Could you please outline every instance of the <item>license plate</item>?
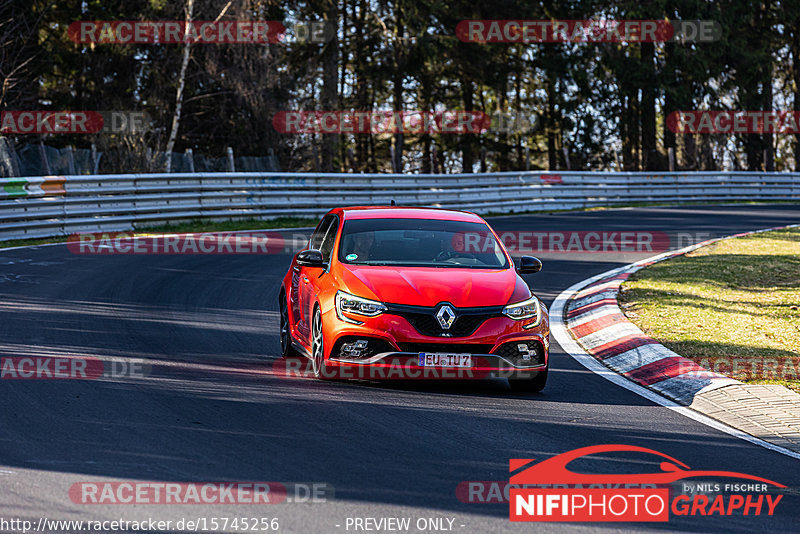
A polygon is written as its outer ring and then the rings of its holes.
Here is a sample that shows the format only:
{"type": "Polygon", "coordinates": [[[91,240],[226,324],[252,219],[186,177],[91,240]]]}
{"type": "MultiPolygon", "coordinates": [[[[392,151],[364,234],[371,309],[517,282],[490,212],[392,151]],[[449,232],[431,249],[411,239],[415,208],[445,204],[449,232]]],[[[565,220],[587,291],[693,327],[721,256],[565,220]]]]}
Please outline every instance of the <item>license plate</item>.
{"type": "Polygon", "coordinates": [[[429,367],[472,367],[471,354],[467,353],[419,353],[419,365],[429,367]]]}

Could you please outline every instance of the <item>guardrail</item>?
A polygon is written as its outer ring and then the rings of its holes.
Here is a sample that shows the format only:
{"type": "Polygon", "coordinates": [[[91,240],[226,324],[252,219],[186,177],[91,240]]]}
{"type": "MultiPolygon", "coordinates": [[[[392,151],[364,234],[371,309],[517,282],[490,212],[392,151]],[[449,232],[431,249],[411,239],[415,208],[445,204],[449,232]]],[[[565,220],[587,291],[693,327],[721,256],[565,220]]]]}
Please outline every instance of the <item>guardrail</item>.
{"type": "Polygon", "coordinates": [[[0,178],[0,240],[47,237],[82,232],[131,230],[149,225],[196,219],[221,220],[258,218],[267,219],[282,216],[319,216],[332,207],[344,205],[385,205],[393,199],[400,205],[421,205],[464,209],[483,214],[559,210],[616,205],[621,203],[800,199],[800,173],[701,172],[693,173],[659,173],[537,172],[435,175],[266,173],[216,173],[97,175],[0,178]]]}

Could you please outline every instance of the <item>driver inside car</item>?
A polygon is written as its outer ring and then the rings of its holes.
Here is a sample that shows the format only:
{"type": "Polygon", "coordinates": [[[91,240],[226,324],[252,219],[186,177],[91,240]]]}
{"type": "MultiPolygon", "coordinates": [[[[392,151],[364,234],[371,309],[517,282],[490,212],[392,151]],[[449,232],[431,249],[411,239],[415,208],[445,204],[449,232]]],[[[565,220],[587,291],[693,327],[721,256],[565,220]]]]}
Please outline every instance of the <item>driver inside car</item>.
{"type": "Polygon", "coordinates": [[[369,260],[372,252],[374,241],[374,232],[360,232],[353,235],[353,249],[352,253],[356,254],[358,259],[361,261],[369,260]]]}

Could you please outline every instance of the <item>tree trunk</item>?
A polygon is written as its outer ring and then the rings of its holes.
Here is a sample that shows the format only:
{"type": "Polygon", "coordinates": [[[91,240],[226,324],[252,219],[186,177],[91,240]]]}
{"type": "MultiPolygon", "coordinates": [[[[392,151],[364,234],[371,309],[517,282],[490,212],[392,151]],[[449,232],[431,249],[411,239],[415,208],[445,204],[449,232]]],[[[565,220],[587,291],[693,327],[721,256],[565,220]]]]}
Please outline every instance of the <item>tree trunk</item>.
{"type": "MultiPolygon", "coordinates": [[[[338,68],[338,36],[335,31],[333,37],[325,43],[322,56],[323,74],[323,82],[321,103],[324,111],[332,111],[336,108],[337,98],[338,68]]],[[[339,136],[338,134],[322,134],[321,168],[323,172],[334,172],[333,163],[334,156],[339,136]]],[[[338,27],[338,0],[328,0],[325,21],[334,27],[338,27]]]]}
{"type": "MultiPolygon", "coordinates": [[[[365,20],[369,9],[366,0],[360,0],[358,7],[358,12],[354,19],[355,56],[354,73],[356,84],[356,103],[358,111],[369,111],[368,106],[368,84],[366,68],[365,46],[361,43],[365,42],[365,20]]],[[[368,167],[369,151],[369,139],[372,134],[355,134],[356,147],[355,154],[356,162],[360,172],[368,167]]]]}
{"type": "MultiPolygon", "coordinates": [[[[500,132],[498,136],[499,140],[498,147],[498,165],[500,172],[510,171],[510,162],[509,153],[511,149],[508,144],[509,135],[505,132],[500,132]]],[[[504,112],[507,110],[508,105],[507,101],[508,83],[508,79],[504,76],[498,89],[499,111],[504,112]]]]}
{"type": "Polygon", "coordinates": [[[676,135],[667,125],[667,119],[672,112],[677,111],[675,104],[673,93],[673,88],[677,84],[674,67],[674,43],[665,43],[665,63],[663,83],[664,91],[664,107],[663,114],[664,118],[663,125],[663,138],[664,150],[669,159],[670,149],[672,149],[673,158],[677,154],[676,135]]]}
{"type": "MultiPolygon", "coordinates": [[[[165,172],[171,172],[171,157],[174,146],[176,140],[180,122],[186,73],[190,54],[190,44],[188,40],[185,40],[182,60],[176,96],[176,104],[169,138],[166,147],[166,157],[165,172]]],[[[194,0],[186,0],[186,17],[185,19],[187,28],[193,19],[193,10],[194,0]]]]}
{"type": "MultiPolygon", "coordinates": [[[[764,168],[765,172],[774,172],[775,168],[774,153],[774,134],[771,132],[765,132],[763,135],[763,142],[765,155],[764,168]]],[[[770,77],[764,84],[764,108],[767,112],[773,109],[772,100],[773,102],[772,75],[772,64],[770,61],[766,69],[765,75],[770,77]]]]}
{"type": "MultiPolygon", "coordinates": [[[[341,63],[339,73],[339,82],[338,109],[344,112],[344,100],[349,51],[349,43],[347,39],[347,32],[343,32],[342,41],[340,45],[342,51],[341,56],[341,63]]],[[[339,156],[341,164],[340,167],[346,167],[347,163],[346,142],[339,142],[339,156]]],[[[348,20],[348,2],[345,0],[342,5],[341,15],[342,17],[342,27],[347,28],[349,23],[348,20]]]]}
{"type": "Polygon", "coordinates": [[[695,134],[691,133],[682,134],[683,139],[682,162],[681,167],[686,170],[694,171],[699,170],[697,162],[697,149],[696,145],[695,134]]]}
{"type": "MultiPolygon", "coordinates": [[[[429,174],[432,172],[432,135],[424,130],[419,140],[422,145],[422,160],[420,168],[420,173],[429,174]]],[[[420,77],[420,87],[419,91],[421,108],[424,112],[431,109],[431,81],[427,73],[424,72],[420,77]]]]}
{"type": "Polygon", "coordinates": [[[558,155],[556,147],[555,101],[555,83],[552,78],[552,74],[548,74],[547,87],[547,114],[546,123],[547,141],[548,163],[548,170],[557,170],[558,166],[558,155]]]}
{"type": "Polygon", "coordinates": [[[641,116],[641,164],[642,170],[660,170],[660,165],[656,142],[656,106],[654,56],[654,43],[646,42],[641,44],[641,63],[644,76],[644,83],[642,89],[641,116]]]}
{"type": "MultiPolygon", "coordinates": [[[[462,173],[472,173],[474,158],[473,144],[474,136],[467,133],[467,135],[462,135],[462,173]]],[[[474,110],[473,95],[473,85],[471,81],[465,80],[461,84],[462,90],[462,95],[464,106],[464,110],[469,112],[474,110]]]]}
{"type": "MultiPolygon", "coordinates": [[[[395,112],[399,114],[403,112],[403,82],[405,75],[405,57],[403,49],[403,40],[405,36],[405,30],[402,20],[402,7],[398,3],[397,10],[397,26],[395,38],[394,55],[395,67],[393,81],[393,108],[395,112]]],[[[394,147],[392,168],[397,172],[402,172],[403,168],[404,133],[401,130],[394,134],[394,147]]]]}
{"type": "MultiPolygon", "coordinates": [[[[793,109],[797,116],[800,116],[800,29],[796,25],[793,30],[793,34],[791,50],[794,90],[793,109]]],[[[794,135],[795,140],[794,147],[794,172],[800,172],[800,133],[794,135]]]]}

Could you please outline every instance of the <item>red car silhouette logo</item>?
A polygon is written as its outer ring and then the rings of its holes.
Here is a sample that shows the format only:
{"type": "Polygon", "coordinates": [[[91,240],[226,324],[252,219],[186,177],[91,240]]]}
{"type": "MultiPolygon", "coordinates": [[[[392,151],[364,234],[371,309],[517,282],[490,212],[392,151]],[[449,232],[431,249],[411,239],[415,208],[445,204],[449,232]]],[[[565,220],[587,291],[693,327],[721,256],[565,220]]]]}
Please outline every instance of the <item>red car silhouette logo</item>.
{"type": "MultiPolygon", "coordinates": [[[[579,448],[537,463],[510,477],[510,483],[514,485],[573,484],[667,484],[683,479],[697,477],[724,477],[745,479],[767,483],[783,489],[787,486],[764,478],[737,472],[709,470],[693,470],[686,464],[666,454],[647,448],[628,445],[609,444],[579,448]],[[609,452],[639,452],[655,455],[663,458],[659,466],[662,472],[641,474],[592,474],[578,473],[568,470],[567,465],[576,459],[590,455],[609,452]]],[[[512,459],[510,463],[510,473],[522,467],[536,461],[532,459],[512,459]]]]}

